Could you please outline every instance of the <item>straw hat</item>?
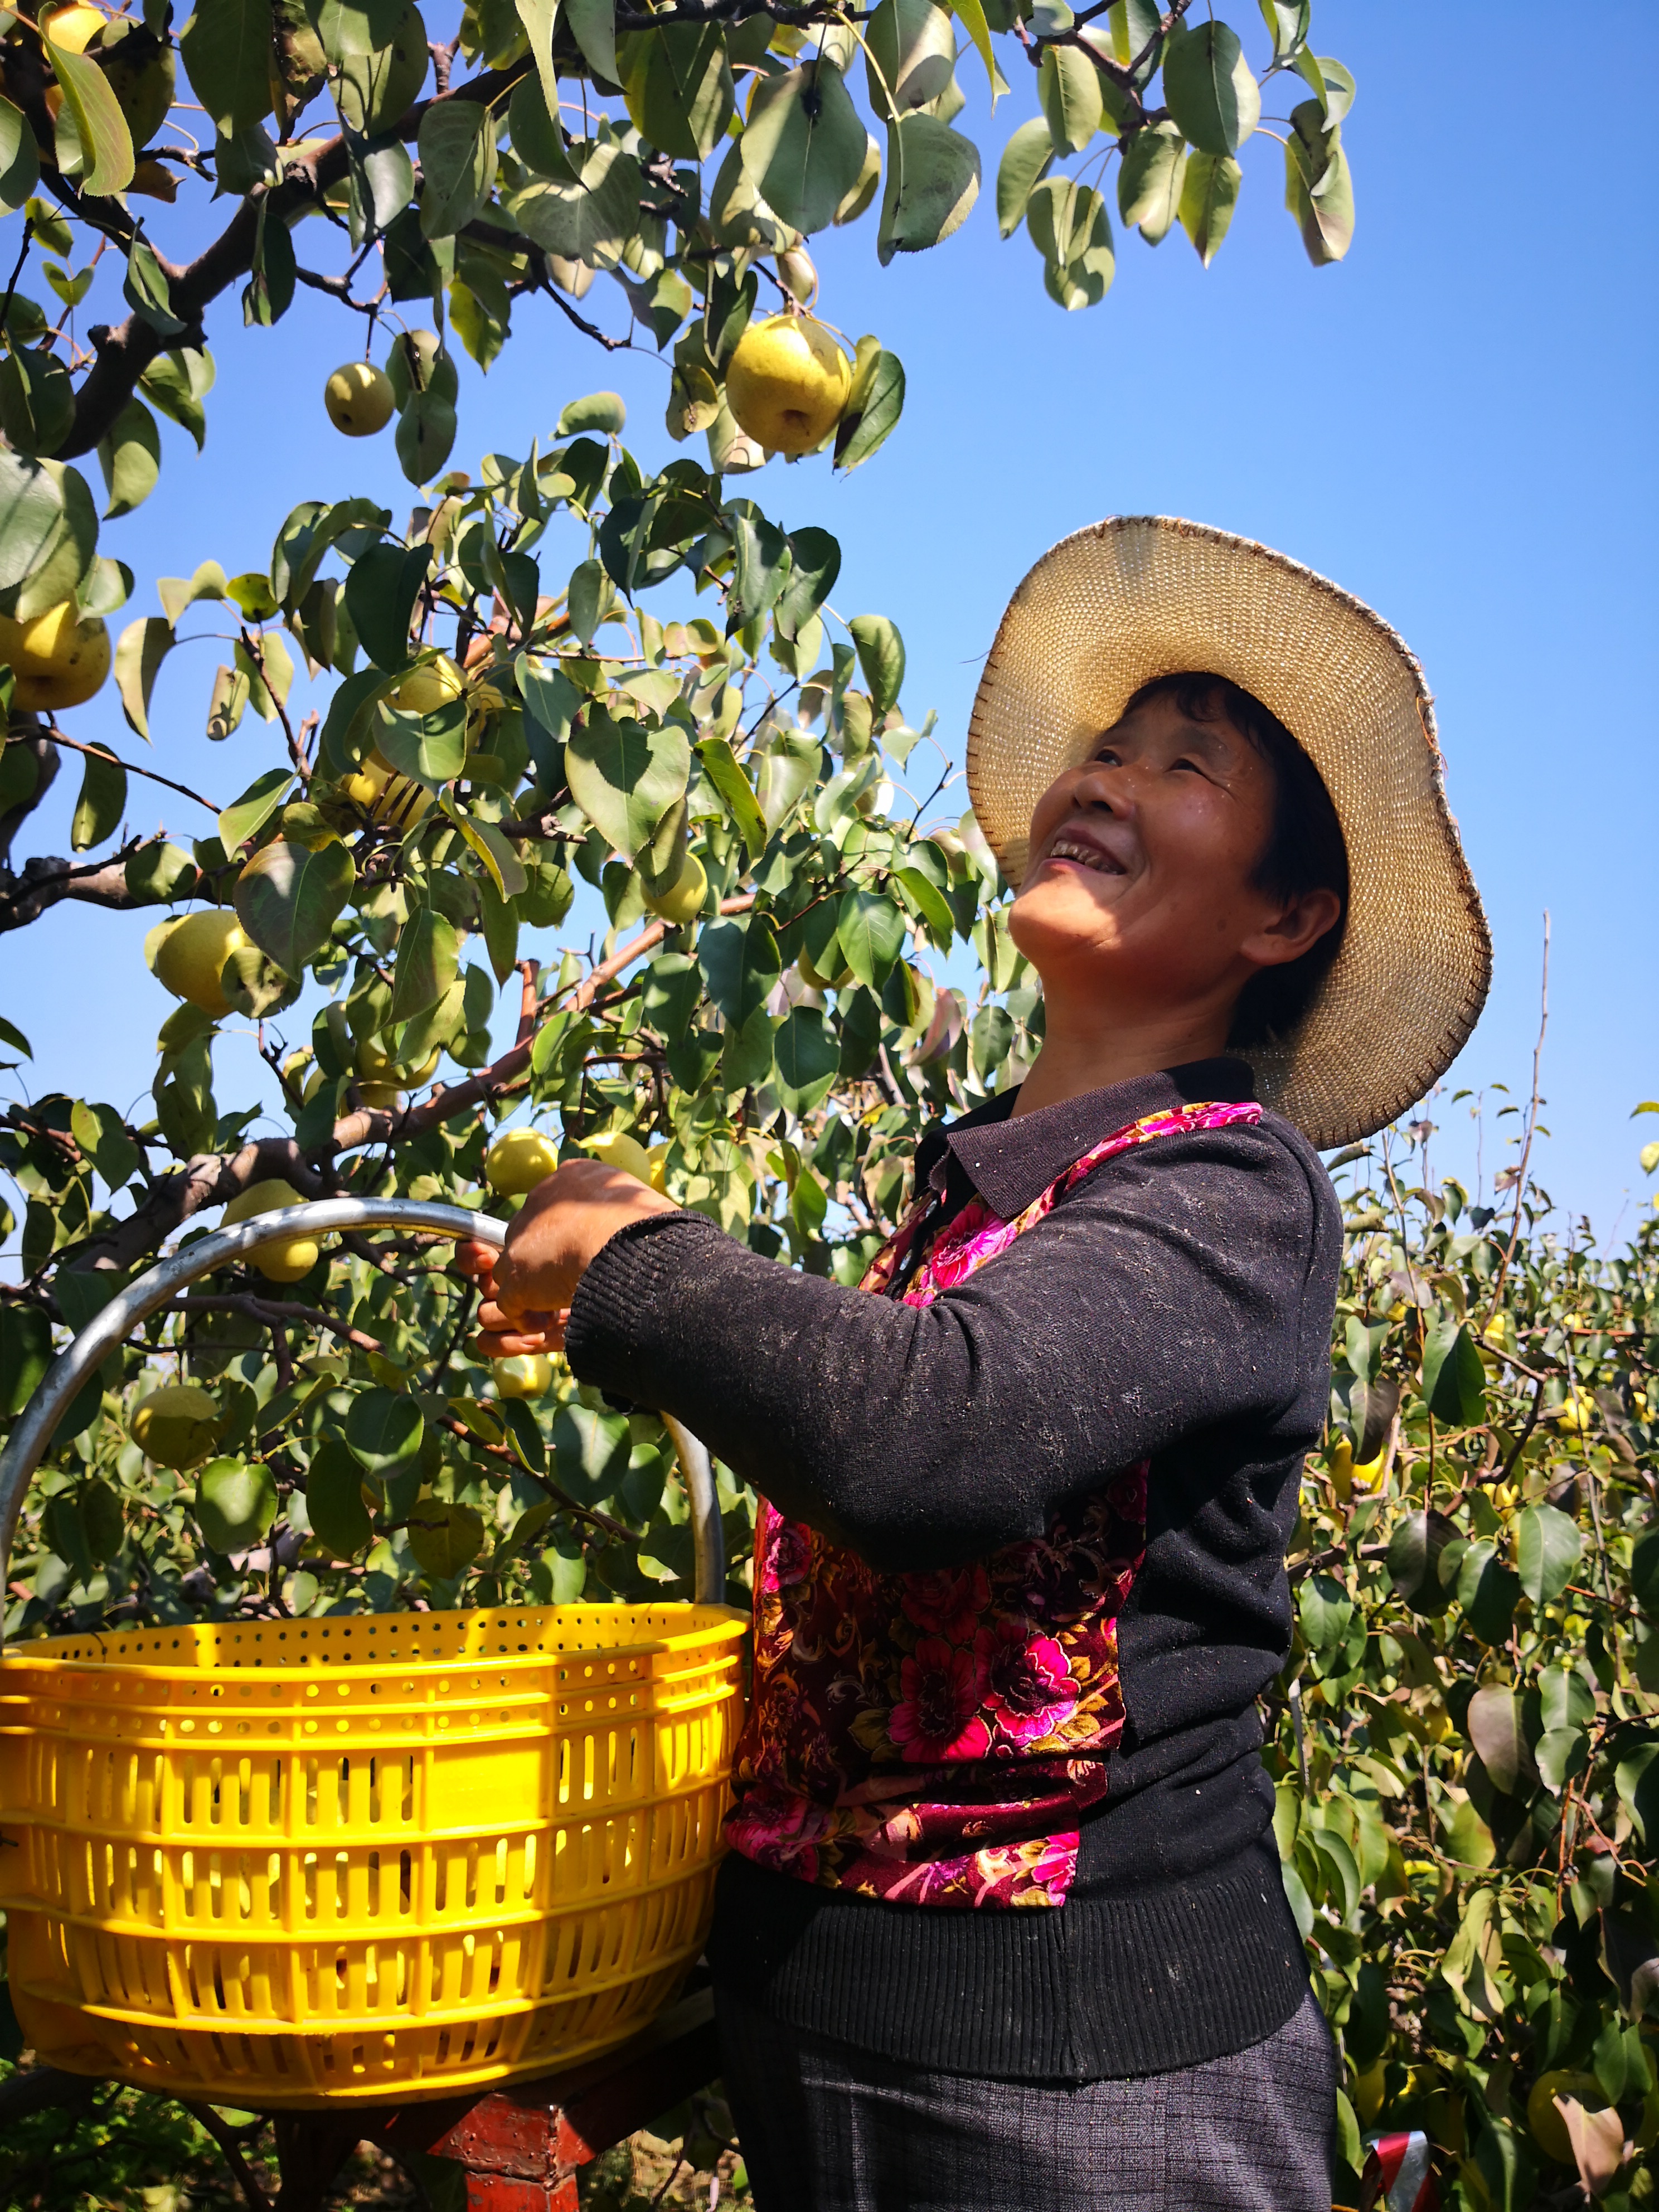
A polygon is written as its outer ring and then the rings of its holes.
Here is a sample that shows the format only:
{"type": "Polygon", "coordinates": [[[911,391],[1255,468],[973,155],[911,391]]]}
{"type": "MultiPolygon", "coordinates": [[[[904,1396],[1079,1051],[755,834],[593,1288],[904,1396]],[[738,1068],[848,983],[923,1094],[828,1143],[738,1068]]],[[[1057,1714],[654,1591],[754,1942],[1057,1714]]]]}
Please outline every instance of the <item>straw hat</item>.
{"type": "Polygon", "coordinates": [[[1491,979],[1490,933],[1445,799],[1431,700],[1417,663],[1399,637],[1367,607],[1305,568],[1254,542],[1176,518],[1121,516],[1071,535],[1043,555],[1014,593],[988,657],[970,720],[967,774],[976,817],[1010,880],[1021,880],[1035,803],[1060,770],[1080,763],[1141,684],[1179,671],[1209,671],[1242,685],[1279,717],[1315,762],[1334,803],[1347,844],[1352,885],[1345,941],[1306,1016],[1289,1040],[1250,1052],[1261,1096],[1323,1149],[1373,1134],[1423,1096],[1455,1056],[1478,1018],[1491,979]]]}

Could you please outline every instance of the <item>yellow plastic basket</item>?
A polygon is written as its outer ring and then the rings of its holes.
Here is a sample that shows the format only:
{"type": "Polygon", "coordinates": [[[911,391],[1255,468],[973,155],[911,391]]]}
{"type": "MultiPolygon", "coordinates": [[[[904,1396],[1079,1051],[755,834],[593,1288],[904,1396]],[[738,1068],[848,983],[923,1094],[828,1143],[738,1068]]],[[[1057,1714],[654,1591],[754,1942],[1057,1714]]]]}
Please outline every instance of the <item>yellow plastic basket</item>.
{"type": "Polygon", "coordinates": [[[450,2094],[571,2063],[625,2040],[670,2000],[706,1937],[727,1778],[739,1715],[743,1616],[725,1607],[671,1604],[388,1615],[195,1626],[27,1644],[0,1660],[0,1900],[9,1914],[10,1984],[23,2030],[41,2059],[170,2094],[272,2108],[450,2094]]]}

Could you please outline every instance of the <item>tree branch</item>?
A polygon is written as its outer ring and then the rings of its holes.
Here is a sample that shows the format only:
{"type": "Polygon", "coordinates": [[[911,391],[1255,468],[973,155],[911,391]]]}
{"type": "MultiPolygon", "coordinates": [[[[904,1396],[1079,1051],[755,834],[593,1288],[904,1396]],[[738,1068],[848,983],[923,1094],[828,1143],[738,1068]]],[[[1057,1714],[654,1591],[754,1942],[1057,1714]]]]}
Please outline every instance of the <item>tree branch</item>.
{"type": "Polygon", "coordinates": [[[49,733],[53,744],[67,746],[86,756],[102,759],[121,768],[125,773],[157,782],[187,798],[216,817],[222,810],[213,802],[182,783],[115,756],[106,745],[88,744],[74,739],[53,725],[49,733]]]}
{"type": "MultiPolygon", "coordinates": [[[[461,1084],[438,1090],[421,1105],[399,1110],[360,1109],[337,1121],[329,1138],[307,1155],[292,1138],[262,1138],[233,1156],[198,1155],[181,1170],[157,1179],[131,1217],[112,1224],[75,1253],[67,1263],[74,1271],[125,1269],[153,1254],[174,1231],[200,1211],[226,1203],[258,1181],[281,1176],[308,1197],[331,1195],[338,1181],[331,1167],[333,1155],[380,1143],[392,1147],[475,1110],[523,1077],[528,1071],[535,1036],[520,1017],[520,1039],[495,1061],[461,1084]]],[[[568,994],[573,1011],[585,1011],[606,984],[660,943],[667,924],[659,921],[592,969],[568,994]]],[[[749,892],[720,902],[722,915],[748,911],[756,901],[749,892]]],[[[538,1010],[545,1015],[557,1001],[551,999],[538,1010]]]]}
{"type": "Polygon", "coordinates": [[[26,862],[20,876],[0,871],[0,933],[31,924],[48,908],[67,898],[115,910],[125,910],[154,902],[134,896],[126,887],[125,860],[151,841],[136,840],[112,859],[77,866],[59,856],[37,856],[26,862]]]}
{"type": "MultiPolygon", "coordinates": [[[[343,136],[322,144],[307,161],[288,163],[281,183],[258,187],[243,199],[224,231],[191,262],[178,269],[167,264],[172,313],[186,326],[182,336],[166,340],[136,313],[113,329],[100,325],[88,332],[98,357],[77,392],[74,427],[58,451],[65,460],[89,453],[109,430],[148,368],[169,345],[204,345],[200,319],[213,300],[252,269],[261,210],[289,227],[348,172],[348,153],[343,136]]],[[[422,118],[429,109],[445,100],[493,105],[534,66],[529,57],[505,70],[483,71],[462,85],[411,107],[391,135],[407,141],[416,139],[422,118]]],[[[91,208],[65,186],[77,213],[93,221],[91,208]]]]}

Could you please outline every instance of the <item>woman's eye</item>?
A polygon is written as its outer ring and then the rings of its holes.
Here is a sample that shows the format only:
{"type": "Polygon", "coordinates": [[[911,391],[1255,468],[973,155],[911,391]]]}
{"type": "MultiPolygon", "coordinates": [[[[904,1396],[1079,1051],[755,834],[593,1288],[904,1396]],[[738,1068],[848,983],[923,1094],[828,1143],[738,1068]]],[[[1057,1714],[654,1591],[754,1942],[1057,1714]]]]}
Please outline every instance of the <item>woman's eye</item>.
{"type": "Polygon", "coordinates": [[[1097,764],[1114,766],[1122,765],[1121,755],[1114,749],[1109,747],[1103,747],[1097,753],[1096,759],[1097,764]]]}

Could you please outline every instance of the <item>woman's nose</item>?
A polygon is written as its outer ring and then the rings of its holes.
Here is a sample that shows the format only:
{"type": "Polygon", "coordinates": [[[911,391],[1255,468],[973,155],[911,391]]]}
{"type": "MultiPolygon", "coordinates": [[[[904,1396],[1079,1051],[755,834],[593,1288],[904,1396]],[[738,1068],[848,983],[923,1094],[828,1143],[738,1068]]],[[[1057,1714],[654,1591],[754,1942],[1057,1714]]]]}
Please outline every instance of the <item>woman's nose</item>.
{"type": "Polygon", "coordinates": [[[1096,761],[1086,763],[1078,773],[1070,794],[1074,805],[1098,805],[1114,815],[1127,818],[1134,811],[1133,776],[1123,763],[1108,763],[1096,761]]]}

